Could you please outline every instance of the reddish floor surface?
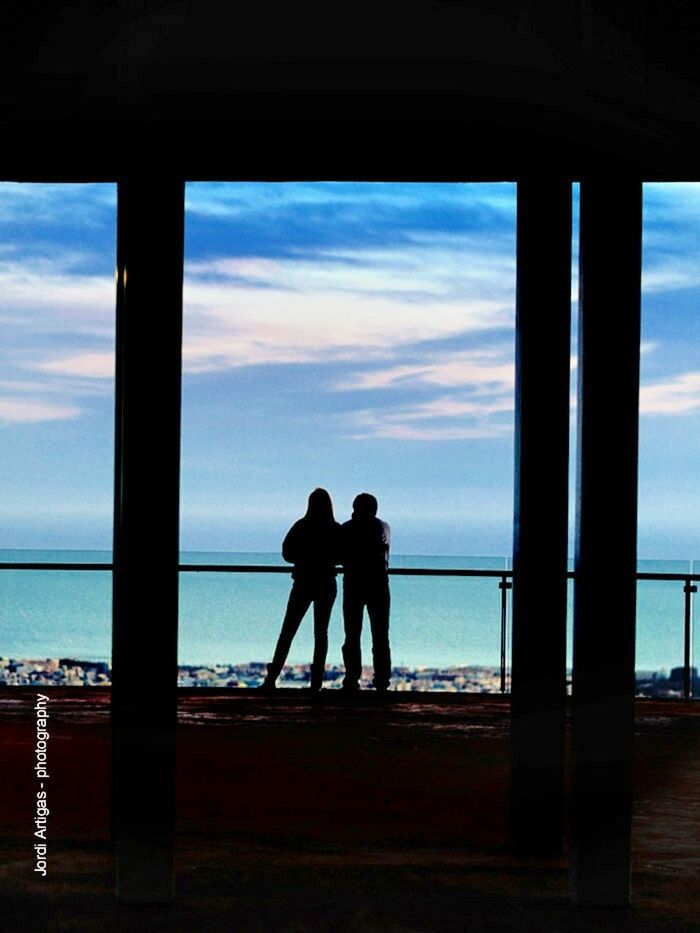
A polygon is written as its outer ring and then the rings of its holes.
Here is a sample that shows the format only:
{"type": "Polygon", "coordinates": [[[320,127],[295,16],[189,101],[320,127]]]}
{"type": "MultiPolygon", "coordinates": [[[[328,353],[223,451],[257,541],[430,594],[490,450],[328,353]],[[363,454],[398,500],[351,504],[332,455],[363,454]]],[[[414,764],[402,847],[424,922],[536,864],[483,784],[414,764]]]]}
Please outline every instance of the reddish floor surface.
{"type": "Polygon", "coordinates": [[[114,902],[108,814],[110,751],[108,691],[54,690],[50,691],[49,872],[45,880],[34,872],[34,691],[19,689],[0,693],[0,774],[6,804],[0,811],[0,883],[4,890],[1,931],[223,930],[386,930],[679,931],[700,929],[700,803],[697,780],[700,757],[700,707],[693,704],[643,701],[637,703],[633,856],[633,909],[614,912],[575,909],[567,900],[567,859],[515,859],[506,846],[509,702],[498,697],[394,698],[382,706],[365,697],[350,706],[330,697],[316,706],[298,693],[267,698],[239,693],[182,695],[178,736],[177,902],[167,907],[117,907],[114,902]]]}

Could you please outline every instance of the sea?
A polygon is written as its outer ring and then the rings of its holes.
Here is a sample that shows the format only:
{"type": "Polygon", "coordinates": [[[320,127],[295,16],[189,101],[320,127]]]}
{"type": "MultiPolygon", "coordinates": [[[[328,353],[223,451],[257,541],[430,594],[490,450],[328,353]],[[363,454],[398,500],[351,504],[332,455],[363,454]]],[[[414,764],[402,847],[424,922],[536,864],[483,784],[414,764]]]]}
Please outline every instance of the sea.
{"type": "MultiPolygon", "coordinates": [[[[502,608],[499,578],[420,576],[391,576],[391,630],[392,664],[413,669],[500,665],[502,608]]],[[[111,656],[111,572],[97,571],[1,569],[0,574],[0,658],[72,658],[86,660],[108,660],[111,656]]],[[[237,664],[270,660],[282,620],[291,583],[289,574],[180,572],[179,663],[192,665],[237,664]]],[[[683,664],[684,624],[683,581],[642,581],[638,582],[636,671],[640,672],[667,672],[683,664]]],[[[507,570],[511,564],[505,557],[392,555],[392,567],[438,569],[507,570]]],[[[0,550],[0,562],[110,563],[111,552],[87,550],[0,550]]],[[[283,565],[279,554],[240,552],[198,552],[182,552],[181,564],[283,565]]],[[[312,616],[310,612],[302,623],[289,657],[289,663],[309,663],[313,651],[312,616]]],[[[638,570],[655,573],[700,573],[700,561],[640,561],[638,570]]],[[[328,663],[341,665],[342,617],[340,594],[330,622],[328,663]]],[[[571,667],[572,598],[573,585],[569,583],[568,663],[571,667]]],[[[363,655],[369,664],[372,655],[368,625],[363,626],[363,655]]],[[[510,649],[511,604],[508,590],[506,609],[507,644],[510,649]]]]}

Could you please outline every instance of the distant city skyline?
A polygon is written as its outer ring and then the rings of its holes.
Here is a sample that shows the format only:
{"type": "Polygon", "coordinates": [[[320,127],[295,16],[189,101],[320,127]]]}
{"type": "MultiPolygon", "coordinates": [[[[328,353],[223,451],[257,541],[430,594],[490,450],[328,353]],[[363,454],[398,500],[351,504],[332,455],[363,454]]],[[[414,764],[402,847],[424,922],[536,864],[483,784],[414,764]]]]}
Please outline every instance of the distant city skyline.
{"type": "MultiPolygon", "coordinates": [[[[516,185],[321,183],[199,183],[187,185],[181,537],[183,549],[276,551],[287,527],[304,511],[307,494],[317,484],[330,489],[339,518],[347,517],[354,494],[365,489],[377,494],[383,516],[392,524],[396,553],[508,555],[512,537],[516,185]]],[[[36,185],[0,184],[0,305],[4,334],[0,388],[1,468],[3,495],[0,547],[110,547],[113,474],[115,185],[36,185]]],[[[645,185],[639,528],[639,557],[699,559],[700,335],[700,184],[645,185]]]]}

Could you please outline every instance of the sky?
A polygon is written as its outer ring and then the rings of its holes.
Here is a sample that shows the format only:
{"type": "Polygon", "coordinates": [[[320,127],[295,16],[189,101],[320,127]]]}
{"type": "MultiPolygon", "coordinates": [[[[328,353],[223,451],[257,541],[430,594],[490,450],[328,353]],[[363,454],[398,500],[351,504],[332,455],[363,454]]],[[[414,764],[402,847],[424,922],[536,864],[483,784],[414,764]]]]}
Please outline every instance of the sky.
{"type": "MultiPolygon", "coordinates": [[[[200,183],[187,185],[184,299],[181,536],[182,549],[277,551],[288,526],[304,512],[308,493],[318,484],[330,490],[339,520],[347,519],[355,493],[368,490],[378,497],[381,515],[392,525],[395,553],[507,556],[512,547],[516,189],[514,184],[200,183]]],[[[0,314],[3,320],[0,378],[0,547],[111,547],[114,380],[114,286],[116,191],[113,185],[0,185],[0,314]]],[[[645,185],[640,444],[639,553],[646,558],[700,559],[698,483],[700,423],[700,185],[645,185]]],[[[574,248],[571,295],[575,312],[576,281],[574,248]]],[[[577,365],[574,321],[571,363],[577,365]]],[[[576,408],[572,379],[572,425],[576,408]]]]}

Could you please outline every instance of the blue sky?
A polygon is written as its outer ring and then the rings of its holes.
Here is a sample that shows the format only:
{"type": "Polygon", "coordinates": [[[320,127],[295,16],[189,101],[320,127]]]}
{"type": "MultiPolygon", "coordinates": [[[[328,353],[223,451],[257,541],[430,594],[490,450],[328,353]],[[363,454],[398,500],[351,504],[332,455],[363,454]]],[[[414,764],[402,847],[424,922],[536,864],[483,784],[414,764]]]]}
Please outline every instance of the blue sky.
{"type": "MultiPolygon", "coordinates": [[[[292,183],[288,184],[190,184],[187,191],[182,471],[182,546],[197,549],[277,550],[288,525],[303,512],[309,489],[322,484],[331,491],[339,519],[347,517],[354,494],[365,489],[377,494],[382,515],[392,524],[397,553],[507,555],[512,538],[515,185],[292,183]]],[[[114,186],[0,185],[0,307],[4,334],[0,383],[0,481],[3,485],[2,547],[109,547],[111,534],[114,359],[114,251],[116,199],[114,186]]],[[[642,387],[640,434],[640,557],[700,557],[698,487],[700,404],[700,315],[700,185],[645,186],[642,387]]]]}

